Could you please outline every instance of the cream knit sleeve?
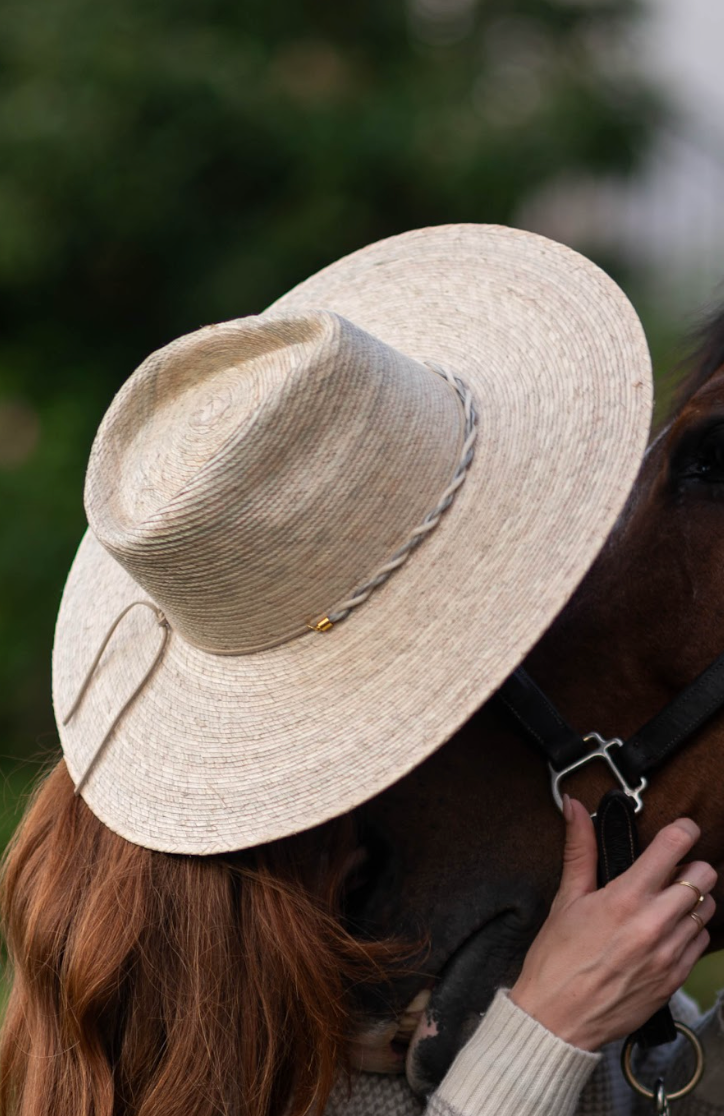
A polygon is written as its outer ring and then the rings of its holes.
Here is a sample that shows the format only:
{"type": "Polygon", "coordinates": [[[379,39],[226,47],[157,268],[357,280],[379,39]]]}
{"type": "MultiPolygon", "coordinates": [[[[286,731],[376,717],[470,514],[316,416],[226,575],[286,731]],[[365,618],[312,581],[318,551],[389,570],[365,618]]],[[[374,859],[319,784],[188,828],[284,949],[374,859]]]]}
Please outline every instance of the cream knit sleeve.
{"type": "Polygon", "coordinates": [[[583,1087],[602,1056],[573,1047],[552,1033],[513,1003],[504,990],[499,990],[476,1032],[460,1052],[440,1085],[428,1102],[425,1116],[570,1116],[574,1116],[583,1087]]]}
{"type": "MultiPolygon", "coordinates": [[[[550,1032],[511,1002],[504,991],[499,992],[467,1045],[462,1050],[426,1106],[415,1098],[404,1077],[364,1073],[337,1085],[323,1116],[634,1116],[647,1116],[652,1108],[629,1089],[620,1070],[621,1042],[607,1045],[600,1055],[574,1048],[550,1032]]],[[[675,1017],[696,1028],[705,1050],[706,1070],[694,1094],[675,1104],[677,1116],[724,1116],[724,1001],[701,1018],[694,1003],[680,993],[671,1001],[675,1017]]],[[[643,1056],[641,1069],[646,1081],[652,1081],[661,1071],[674,1088],[682,1068],[683,1043],[673,1048],[665,1047],[643,1056]]]]}

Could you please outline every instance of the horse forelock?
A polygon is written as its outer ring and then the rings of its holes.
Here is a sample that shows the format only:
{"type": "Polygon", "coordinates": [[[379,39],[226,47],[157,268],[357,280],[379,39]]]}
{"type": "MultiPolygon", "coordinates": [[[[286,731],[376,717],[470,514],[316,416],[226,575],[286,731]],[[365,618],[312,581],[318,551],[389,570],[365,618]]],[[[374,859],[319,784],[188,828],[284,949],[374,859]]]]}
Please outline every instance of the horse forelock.
{"type": "Polygon", "coordinates": [[[674,394],[667,422],[678,415],[683,408],[701,388],[705,386],[711,377],[724,366],[724,304],[703,318],[690,336],[685,357],[680,366],[688,370],[674,394]]]}

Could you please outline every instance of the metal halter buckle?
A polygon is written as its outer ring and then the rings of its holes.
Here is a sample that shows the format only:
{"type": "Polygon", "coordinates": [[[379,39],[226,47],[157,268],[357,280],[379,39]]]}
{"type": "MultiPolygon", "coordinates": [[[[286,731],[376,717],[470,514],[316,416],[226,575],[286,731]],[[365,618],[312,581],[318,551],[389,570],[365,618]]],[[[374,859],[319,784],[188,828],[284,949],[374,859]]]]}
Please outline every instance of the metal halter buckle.
{"type": "Polygon", "coordinates": [[[603,759],[608,765],[623,791],[635,801],[635,813],[639,813],[643,808],[643,801],[641,796],[648,784],[646,778],[642,777],[637,787],[631,787],[612,757],[609,750],[615,747],[623,747],[623,741],[617,738],[606,740],[596,732],[584,736],[584,742],[596,742],[597,748],[558,772],[549,763],[549,768],[551,776],[551,789],[554,800],[558,807],[562,812],[562,797],[560,789],[560,783],[566,776],[594,759],[603,759]]]}

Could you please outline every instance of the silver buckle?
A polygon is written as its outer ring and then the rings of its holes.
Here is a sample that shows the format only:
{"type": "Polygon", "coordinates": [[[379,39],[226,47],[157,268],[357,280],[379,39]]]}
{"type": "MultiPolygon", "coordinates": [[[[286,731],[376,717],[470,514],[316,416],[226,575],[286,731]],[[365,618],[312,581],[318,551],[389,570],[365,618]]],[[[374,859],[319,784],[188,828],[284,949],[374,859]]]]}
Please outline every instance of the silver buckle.
{"type": "MultiPolygon", "coordinates": [[[[643,776],[638,786],[632,787],[628,784],[623,774],[614,761],[609,750],[615,747],[623,747],[623,741],[617,738],[606,740],[596,732],[584,736],[584,742],[595,742],[597,747],[580,759],[558,772],[550,765],[552,795],[557,806],[562,812],[562,798],[560,790],[560,783],[566,776],[594,759],[603,759],[608,765],[623,791],[635,801],[635,813],[639,813],[643,808],[643,801],[641,795],[648,785],[647,779],[643,776]]],[[[595,813],[590,816],[595,818],[595,813]]]]}

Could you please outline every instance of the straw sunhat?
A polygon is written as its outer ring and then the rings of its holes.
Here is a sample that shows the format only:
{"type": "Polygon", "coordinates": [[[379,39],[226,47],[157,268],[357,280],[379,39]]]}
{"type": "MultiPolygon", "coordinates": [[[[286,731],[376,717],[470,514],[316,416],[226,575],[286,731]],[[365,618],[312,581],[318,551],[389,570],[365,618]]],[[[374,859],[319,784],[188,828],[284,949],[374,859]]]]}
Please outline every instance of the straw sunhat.
{"type": "Polygon", "coordinates": [[[90,526],[70,572],[59,613],[54,652],[54,700],[67,767],[86,803],[102,822],[131,842],[166,851],[205,854],[250,846],[302,830],[353,807],[399,779],[446,741],[503,682],[558,613],[592,562],[626,499],[645,449],[650,415],[650,362],[640,324],[625,296],[603,272],[567,248],[527,232],[466,224],[415,231],[374,244],[331,265],[284,296],[262,315],[201,329],[149,356],[118,393],[95,436],[84,495],[90,526]]]}

